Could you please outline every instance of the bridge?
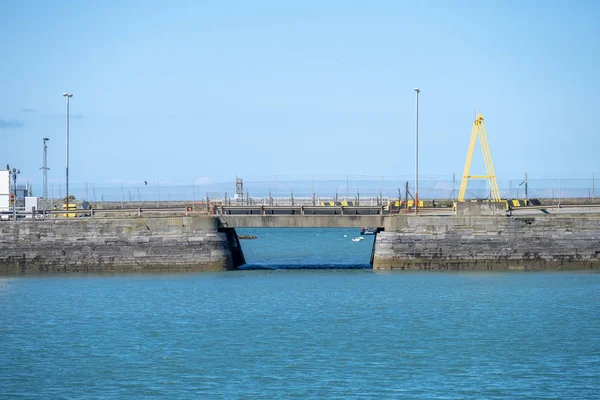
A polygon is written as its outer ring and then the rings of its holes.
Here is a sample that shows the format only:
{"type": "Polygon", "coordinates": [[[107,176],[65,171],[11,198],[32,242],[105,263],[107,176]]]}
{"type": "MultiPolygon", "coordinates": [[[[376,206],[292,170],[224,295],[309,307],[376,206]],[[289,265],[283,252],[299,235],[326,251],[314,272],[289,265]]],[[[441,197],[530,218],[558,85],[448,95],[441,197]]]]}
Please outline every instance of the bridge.
{"type": "MultiPolygon", "coordinates": [[[[363,227],[384,228],[387,219],[402,212],[407,213],[414,213],[414,210],[391,210],[386,206],[285,206],[256,206],[235,205],[231,206],[221,206],[215,209],[215,213],[220,219],[224,226],[237,228],[260,227],[286,227],[309,228],[358,228],[363,227]]],[[[437,214],[442,209],[422,209],[423,213],[437,214]]],[[[450,215],[453,211],[449,209],[450,215]]]]}
{"type": "Polygon", "coordinates": [[[305,228],[358,228],[363,227],[384,228],[386,224],[386,220],[390,219],[390,216],[378,215],[348,215],[344,216],[324,215],[219,215],[221,223],[226,227],[239,228],[275,228],[282,227],[305,228]]]}

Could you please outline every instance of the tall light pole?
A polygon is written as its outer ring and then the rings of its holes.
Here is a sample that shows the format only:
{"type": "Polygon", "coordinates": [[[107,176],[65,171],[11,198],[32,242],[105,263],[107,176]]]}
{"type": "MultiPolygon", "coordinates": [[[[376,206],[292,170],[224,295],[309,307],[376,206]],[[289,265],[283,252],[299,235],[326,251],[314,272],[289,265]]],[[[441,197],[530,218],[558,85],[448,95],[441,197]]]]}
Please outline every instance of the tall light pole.
{"type": "Polygon", "coordinates": [[[47,165],[47,141],[51,140],[48,138],[43,138],[43,165],[40,169],[44,170],[43,171],[43,190],[44,204],[47,202],[48,198],[47,174],[47,172],[49,169],[47,165]]]}
{"type": "Polygon", "coordinates": [[[413,90],[416,92],[416,131],[415,154],[415,215],[418,214],[418,206],[419,202],[418,191],[418,164],[419,166],[418,159],[418,138],[419,118],[418,120],[419,112],[419,101],[418,103],[420,90],[418,87],[413,90]]]}
{"type": "Polygon", "coordinates": [[[68,93],[63,93],[63,95],[66,99],[66,206],[67,214],[68,216],[69,204],[69,99],[74,96],[68,93]]]}
{"type": "MultiPolygon", "coordinates": [[[[16,222],[16,212],[17,192],[17,187],[16,183],[17,179],[17,175],[20,174],[20,170],[19,170],[15,168],[12,169],[13,187],[13,197],[14,195],[13,201],[13,222],[17,223],[16,222]]],[[[11,174],[11,172],[9,169],[9,174],[11,174]]]]}

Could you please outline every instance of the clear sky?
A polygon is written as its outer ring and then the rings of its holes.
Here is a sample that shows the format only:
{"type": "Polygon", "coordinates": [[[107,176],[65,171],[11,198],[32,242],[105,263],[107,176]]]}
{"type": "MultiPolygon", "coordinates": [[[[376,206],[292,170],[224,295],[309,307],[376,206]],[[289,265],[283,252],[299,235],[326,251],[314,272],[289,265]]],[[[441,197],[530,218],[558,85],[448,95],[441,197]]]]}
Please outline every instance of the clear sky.
{"type": "MultiPolygon", "coordinates": [[[[415,87],[420,87],[420,171],[424,174],[462,174],[475,108],[484,116],[497,175],[527,172],[572,175],[599,173],[600,123],[600,2],[594,1],[307,1],[1,1],[0,5],[0,165],[10,164],[21,169],[21,179],[41,183],[42,137],[49,137],[49,180],[64,180],[65,154],[65,92],[71,92],[70,180],[74,182],[146,181],[234,181],[236,175],[249,179],[279,175],[363,174],[368,175],[414,175],[415,87]]],[[[483,162],[474,162],[473,172],[483,172],[483,162]]]]}

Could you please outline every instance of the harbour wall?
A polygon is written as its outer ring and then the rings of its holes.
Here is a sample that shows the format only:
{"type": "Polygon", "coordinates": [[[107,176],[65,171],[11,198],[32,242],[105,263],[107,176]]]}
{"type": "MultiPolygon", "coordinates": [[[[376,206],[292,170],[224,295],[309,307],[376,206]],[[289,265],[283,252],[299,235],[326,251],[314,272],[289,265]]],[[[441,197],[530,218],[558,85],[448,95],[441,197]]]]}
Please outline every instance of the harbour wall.
{"type": "Polygon", "coordinates": [[[485,216],[419,217],[396,216],[386,220],[385,231],[377,234],[372,257],[373,268],[377,270],[491,270],[522,269],[530,270],[541,269],[583,269],[600,267],[600,216],[563,215],[528,217],[485,216]]]}
{"type": "MultiPolygon", "coordinates": [[[[372,264],[374,269],[442,270],[551,269],[583,269],[600,267],[600,215],[554,215],[506,217],[483,211],[482,215],[467,214],[460,216],[343,216],[321,218],[314,216],[240,216],[230,220],[241,226],[247,226],[296,227],[380,226],[386,230],[377,234],[372,251],[372,264]],[[332,226],[331,221],[339,221],[332,226]]],[[[206,216],[170,217],[100,218],[60,218],[37,221],[0,222],[0,273],[16,274],[51,272],[167,272],[235,269],[246,262],[233,223],[223,228],[223,221],[216,217],[206,216]]]]}
{"type": "Polygon", "coordinates": [[[0,223],[0,273],[13,274],[52,272],[168,272],[235,269],[246,262],[234,228],[221,228],[218,218],[211,217],[177,217],[147,218],[141,217],[124,219],[77,218],[36,221],[24,221],[0,223]]]}

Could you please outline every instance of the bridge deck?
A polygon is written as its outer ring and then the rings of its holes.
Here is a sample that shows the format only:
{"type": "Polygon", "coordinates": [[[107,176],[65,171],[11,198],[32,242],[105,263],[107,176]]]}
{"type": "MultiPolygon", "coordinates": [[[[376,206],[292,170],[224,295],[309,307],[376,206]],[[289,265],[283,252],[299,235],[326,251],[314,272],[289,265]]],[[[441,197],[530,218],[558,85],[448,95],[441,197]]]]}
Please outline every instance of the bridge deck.
{"type": "Polygon", "coordinates": [[[242,228],[253,227],[294,227],[309,228],[313,227],[326,228],[347,228],[374,227],[383,228],[385,219],[390,217],[389,211],[385,207],[379,206],[306,206],[302,205],[286,206],[239,206],[221,206],[216,211],[219,215],[223,224],[230,227],[242,228]]]}
{"type": "Polygon", "coordinates": [[[238,228],[284,227],[307,228],[355,228],[366,227],[383,228],[386,219],[391,216],[375,215],[347,215],[343,216],[337,215],[221,215],[219,218],[224,226],[238,228]]]}

